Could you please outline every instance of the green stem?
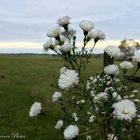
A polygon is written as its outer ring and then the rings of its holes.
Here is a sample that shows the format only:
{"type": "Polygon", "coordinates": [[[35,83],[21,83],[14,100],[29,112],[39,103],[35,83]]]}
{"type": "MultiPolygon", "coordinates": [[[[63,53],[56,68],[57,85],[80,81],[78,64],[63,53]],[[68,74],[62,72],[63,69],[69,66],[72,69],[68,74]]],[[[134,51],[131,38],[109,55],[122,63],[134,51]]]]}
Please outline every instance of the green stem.
{"type": "Polygon", "coordinates": [[[106,140],[107,140],[107,129],[105,120],[103,120],[103,131],[102,129],[103,133],[102,131],[103,139],[106,140]]]}

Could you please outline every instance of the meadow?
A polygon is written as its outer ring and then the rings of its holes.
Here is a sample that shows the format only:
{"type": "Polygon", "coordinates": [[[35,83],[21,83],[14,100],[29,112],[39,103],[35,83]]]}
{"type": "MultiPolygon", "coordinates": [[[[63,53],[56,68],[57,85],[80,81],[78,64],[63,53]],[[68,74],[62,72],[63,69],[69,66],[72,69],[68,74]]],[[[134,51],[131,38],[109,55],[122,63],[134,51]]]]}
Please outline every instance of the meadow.
{"type": "MultiPolygon", "coordinates": [[[[63,68],[63,60],[58,57],[44,56],[32,56],[28,55],[22,56],[11,56],[5,55],[7,56],[0,56],[0,139],[6,139],[2,136],[11,136],[7,139],[18,139],[37,140],[62,140],[64,136],[60,135],[59,130],[55,130],[54,126],[61,113],[57,106],[51,102],[51,97],[53,93],[57,90],[51,86],[56,83],[59,76],[59,71],[62,66],[63,68]],[[42,102],[43,109],[46,113],[43,117],[43,115],[36,118],[29,118],[29,110],[34,101],[42,102]]],[[[92,58],[89,63],[87,67],[86,71],[84,71],[84,76],[87,77],[95,74],[101,72],[103,67],[102,63],[103,63],[101,58],[92,58]]],[[[132,84],[140,91],[140,84],[136,84],[132,84]]],[[[139,71],[138,75],[140,74],[139,71]]]]}

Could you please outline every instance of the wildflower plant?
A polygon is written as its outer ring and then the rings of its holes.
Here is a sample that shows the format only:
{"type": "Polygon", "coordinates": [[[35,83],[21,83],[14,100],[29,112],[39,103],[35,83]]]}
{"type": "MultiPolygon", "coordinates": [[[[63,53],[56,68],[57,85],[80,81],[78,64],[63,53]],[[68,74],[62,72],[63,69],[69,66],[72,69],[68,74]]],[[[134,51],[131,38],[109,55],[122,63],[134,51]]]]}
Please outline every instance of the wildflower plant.
{"type": "Polygon", "coordinates": [[[67,16],[64,16],[66,17],[60,18],[56,21],[59,26],[57,26],[48,30],[47,35],[49,38],[49,39],[43,46],[46,51],[49,49],[53,50],[54,52],[63,58],[65,62],[64,66],[70,69],[76,70],[79,74],[79,76],[82,69],[83,71],[86,67],[86,63],[87,64],[93,52],[93,50],[96,44],[99,40],[103,40],[105,39],[105,35],[102,31],[98,30],[92,30],[94,27],[94,25],[92,21],[89,21],[85,20],[80,22],[79,25],[80,27],[83,31],[84,38],[83,41],[83,45],[80,50],[78,50],[77,45],[76,31],[71,27],[70,26],[70,20],[71,18],[67,16]],[[92,46],[88,51],[87,48],[87,44],[92,40],[94,40],[94,42],[92,42],[92,46]]]}
{"type": "MultiPolygon", "coordinates": [[[[105,38],[105,34],[101,31],[97,30],[93,30],[94,26],[92,22],[87,20],[81,21],[79,25],[83,32],[84,37],[83,42],[83,47],[78,51],[76,47],[76,38],[75,31],[69,27],[71,17],[66,16],[57,20],[59,26],[52,29],[47,33],[48,38],[49,37],[54,39],[46,42],[43,46],[45,50],[49,49],[53,50],[60,56],[64,59],[65,63],[65,67],[61,68],[60,72],[60,76],[58,80],[57,86],[57,90],[52,96],[52,102],[58,104],[63,113],[56,121],[56,126],[55,124],[54,129],[59,129],[65,140],[79,139],[96,140],[115,140],[138,139],[138,127],[140,119],[140,115],[138,115],[138,106],[140,101],[137,97],[138,91],[133,89],[133,90],[128,86],[129,80],[125,79],[125,75],[129,70],[133,68],[133,63],[124,61],[120,63],[120,66],[112,63],[105,66],[101,73],[96,74],[95,76],[88,77],[85,79],[80,78],[80,74],[86,67],[95,45],[99,40],[103,40],[105,38]],[[86,46],[91,39],[95,40],[93,44],[89,51],[87,51],[86,46]]],[[[117,48],[113,46],[108,46],[105,50],[106,54],[111,58],[118,57],[122,55],[121,51],[117,48]]],[[[137,63],[137,68],[133,75],[134,76],[139,69],[139,65],[140,55],[136,54],[134,58],[137,63]]],[[[36,113],[33,113],[36,115],[40,110],[36,113]]]]}

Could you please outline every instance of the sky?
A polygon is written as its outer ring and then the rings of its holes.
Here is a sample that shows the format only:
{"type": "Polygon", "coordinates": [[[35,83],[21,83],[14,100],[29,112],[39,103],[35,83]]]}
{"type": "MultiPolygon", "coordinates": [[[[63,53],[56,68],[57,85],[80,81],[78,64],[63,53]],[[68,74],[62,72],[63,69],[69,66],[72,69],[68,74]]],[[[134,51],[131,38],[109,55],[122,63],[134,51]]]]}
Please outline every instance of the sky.
{"type": "Polygon", "coordinates": [[[25,46],[23,47],[33,46],[37,47],[42,45],[47,39],[46,33],[48,29],[55,26],[58,18],[67,15],[71,17],[71,26],[77,30],[77,35],[80,40],[82,31],[79,27],[79,22],[82,20],[90,20],[94,22],[95,29],[100,29],[105,32],[106,36],[106,40],[121,40],[127,38],[140,39],[140,0],[0,0],[0,46],[11,46],[14,44],[18,47],[25,46]]]}

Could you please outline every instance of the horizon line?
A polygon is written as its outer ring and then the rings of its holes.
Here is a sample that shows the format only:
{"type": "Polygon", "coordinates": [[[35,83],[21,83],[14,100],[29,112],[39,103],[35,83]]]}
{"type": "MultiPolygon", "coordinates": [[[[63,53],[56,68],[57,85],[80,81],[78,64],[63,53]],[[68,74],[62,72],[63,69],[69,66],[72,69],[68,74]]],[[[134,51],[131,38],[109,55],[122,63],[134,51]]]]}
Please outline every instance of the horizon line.
{"type": "MultiPolygon", "coordinates": [[[[42,48],[44,43],[40,42],[24,41],[0,41],[0,48],[42,48]]],[[[118,46],[122,40],[116,39],[112,39],[114,40],[107,39],[109,40],[104,40],[97,42],[96,47],[100,48],[104,48],[106,46],[110,45],[114,45],[118,46]]],[[[88,41],[87,48],[92,46],[93,42],[94,41],[90,41],[89,43],[88,41]]],[[[82,42],[78,41],[77,40],[77,45],[78,47],[82,46],[82,42]]],[[[135,39],[135,41],[140,42],[140,39],[135,39]]]]}

